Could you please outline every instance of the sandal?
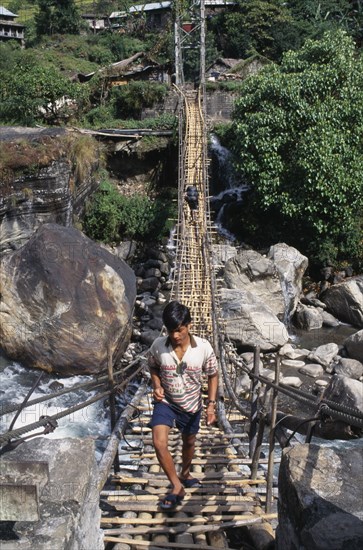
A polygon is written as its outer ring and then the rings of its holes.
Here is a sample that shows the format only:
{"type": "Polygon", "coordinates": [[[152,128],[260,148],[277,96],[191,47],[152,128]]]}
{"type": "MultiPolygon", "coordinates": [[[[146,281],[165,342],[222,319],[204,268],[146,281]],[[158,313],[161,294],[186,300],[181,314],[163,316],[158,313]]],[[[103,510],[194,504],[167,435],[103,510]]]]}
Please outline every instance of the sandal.
{"type": "Polygon", "coordinates": [[[169,493],[163,498],[158,503],[160,508],[164,510],[171,510],[181,503],[184,497],[184,495],[180,495],[172,493],[169,493]]]}
{"type": "Polygon", "coordinates": [[[191,479],[186,479],[182,480],[181,478],[181,482],[185,488],[192,488],[199,487],[201,486],[201,482],[198,479],[194,478],[189,478],[191,479]]]}

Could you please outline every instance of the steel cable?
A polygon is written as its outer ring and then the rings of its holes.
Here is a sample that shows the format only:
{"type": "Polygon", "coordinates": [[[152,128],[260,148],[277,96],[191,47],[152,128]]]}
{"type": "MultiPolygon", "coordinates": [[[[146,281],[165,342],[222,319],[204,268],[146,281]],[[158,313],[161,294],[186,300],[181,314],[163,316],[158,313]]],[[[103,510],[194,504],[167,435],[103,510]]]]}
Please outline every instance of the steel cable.
{"type": "Polygon", "coordinates": [[[353,418],[363,419],[363,412],[356,408],[337,403],[323,397],[321,398],[317,398],[310,394],[296,388],[293,388],[282,383],[276,384],[267,378],[260,375],[256,375],[249,370],[245,365],[233,358],[229,357],[233,363],[242,369],[251,378],[255,378],[262,382],[294,399],[304,402],[311,406],[314,405],[318,407],[321,403],[327,404],[330,408],[339,412],[343,415],[351,416],[353,418]]]}
{"type": "MultiPolygon", "coordinates": [[[[26,408],[32,405],[38,404],[45,401],[82,389],[95,389],[100,386],[105,385],[108,381],[108,375],[103,375],[94,380],[78,384],[70,388],[66,388],[50,394],[31,400],[27,401],[26,406],[23,407],[23,404],[6,404],[1,406],[0,416],[16,411],[22,407],[26,408]]],[[[143,360],[146,352],[143,352],[122,370],[114,371],[114,375],[116,378],[123,375],[127,370],[142,360],[143,360]]]]}

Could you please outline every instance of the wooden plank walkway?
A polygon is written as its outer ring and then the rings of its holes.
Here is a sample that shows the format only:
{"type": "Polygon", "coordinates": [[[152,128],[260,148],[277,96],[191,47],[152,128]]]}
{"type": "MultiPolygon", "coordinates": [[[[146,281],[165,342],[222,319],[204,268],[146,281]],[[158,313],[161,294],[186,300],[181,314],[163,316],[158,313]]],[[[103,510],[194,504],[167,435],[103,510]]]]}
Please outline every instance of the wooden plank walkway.
{"type": "MultiPolygon", "coordinates": [[[[149,424],[151,414],[150,395],[145,395],[140,407],[140,416],[132,421],[124,440],[120,444],[119,456],[120,472],[111,474],[101,494],[101,506],[103,510],[101,525],[104,532],[105,549],[127,550],[171,548],[209,550],[234,548],[228,542],[228,530],[276,519],[276,501],[273,506],[273,514],[264,514],[266,481],[263,471],[259,470],[256,480],[248,479],[250,459],[237,453],[231,444],[231,434],[226,435],[217,427],[207,427],[203,419],[197,441],[195,457],[191,473],[201,481],[201,487],[186,489],[186,496],[176,510],[165,512],[158,507],[158,500],[170,490],[169,482],[160,468],[153,449],[149,424]]],[[[170,436],[170,448],[176,463],[180,465],[181,438],[178,430],[172,430],[170,436]]],[[[235,434],[246,439],[246,450],[248,443],[245,432],[235,434]]]]}

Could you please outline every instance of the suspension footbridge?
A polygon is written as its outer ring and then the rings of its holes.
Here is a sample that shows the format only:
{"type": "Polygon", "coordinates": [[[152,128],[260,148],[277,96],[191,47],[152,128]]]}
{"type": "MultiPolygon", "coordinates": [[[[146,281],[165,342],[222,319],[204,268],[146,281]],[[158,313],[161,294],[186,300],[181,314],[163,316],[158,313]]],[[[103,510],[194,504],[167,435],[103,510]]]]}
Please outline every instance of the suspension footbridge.
{"type": "MultiPolygon", "coordinates": [[[[16,429],[14,425],[18,414],[23,408],[72,391],[68,388],[34,400],[28,396],[23,404],[3,408],[2,414],[17,412],[8,431],[0,436],[1,455],[24,442],[27,432],[39,428],[46,434],[54,430],[58,419],[105,397],[109,397],[113,429],[99,465],[98,485],[102,515],[100,527],[104,532],[105,549],[131,550],[172,548],[190,550],[212,550],[233,548],[233,532],[237,528],[259,524],[272,539],[277,516],[277,490],[274,486],[276,458],[274,446],[279,433],[276,423],[278,392],[310,405],[316,412],[307,422],[314,424],[324,415],[363,428],[363,416],[360,412],[280,384],[278,360],[274,381],[261,376],[259,366],[259,348],[255,349],[254,369],[250,372],[225,337],[219,311],[217,286],[212,256],[213,232],[209,207],[207,131],[204,66],[205,60],[205,25],[204,4],[202,0],[196,4],[192,1],[189,6],[197,16],[193,27],[200,53],[198,82],[192,86],[184,81],[183,68],[184,46],[190,47],[191,36],[183,29],[179,2],[175,14],[175,33],[176,85],[179,95],[179,162],[175,268],[170,297],[188,306],[191,310],[195,334],[209,339],[214,347],[220,367],[217,407],[218,426],[206,426],[203,418],[191,474],[201,482],[198,486],[186,488],[186,495],[182,502],[172,513],[160,510],[157,503],[169,490],[167,478],[161,470],[153,449],[149,424],[152,412],[151,387],[146,373],[144,356],[140,356],[121,371],[113,372],[112,357],[109,358],[109,373],[80,386],[98,390],[97,395],[87,401],[50,417],[41,417],[38,422],[16,429]],[[235,395],[230,373],[239,369],[251,377],[251,401],[242,403],[235,395]],[[138,379],[138,390],[118,418],[115,413],[115,394],[125,390],[134,379],[138,379]],[[269,438],[264,438],[264,426],[269,426],[269,438]]],[[[181,464],[181,435],[175,430],[170,431],[170,449],[177,466],[181,464]]]]}

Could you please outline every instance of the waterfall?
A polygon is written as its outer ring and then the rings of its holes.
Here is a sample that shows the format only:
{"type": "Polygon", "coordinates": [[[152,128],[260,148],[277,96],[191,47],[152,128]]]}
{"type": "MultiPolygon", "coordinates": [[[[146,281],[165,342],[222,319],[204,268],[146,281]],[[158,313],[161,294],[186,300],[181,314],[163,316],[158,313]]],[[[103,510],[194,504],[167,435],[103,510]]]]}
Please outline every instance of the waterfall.
{"type": "Polygon", "coordinates": [[[217,137],[213,134],[210,135],[210,149],[212,157],[213,174],[212,178],[214,183],[213,187],[216,192],[211,196],[211,208],[215,213],[215,219],[214,223],[217,229],[218,233],[230,241],[236,241],[235,235],[224,226],[228,218],[231,206],[242,202],[244,193],[249,189],[249,186],[240,181],[233,166],[232,155],[230,151],[225,147],[221,145],[217,137]]]}

